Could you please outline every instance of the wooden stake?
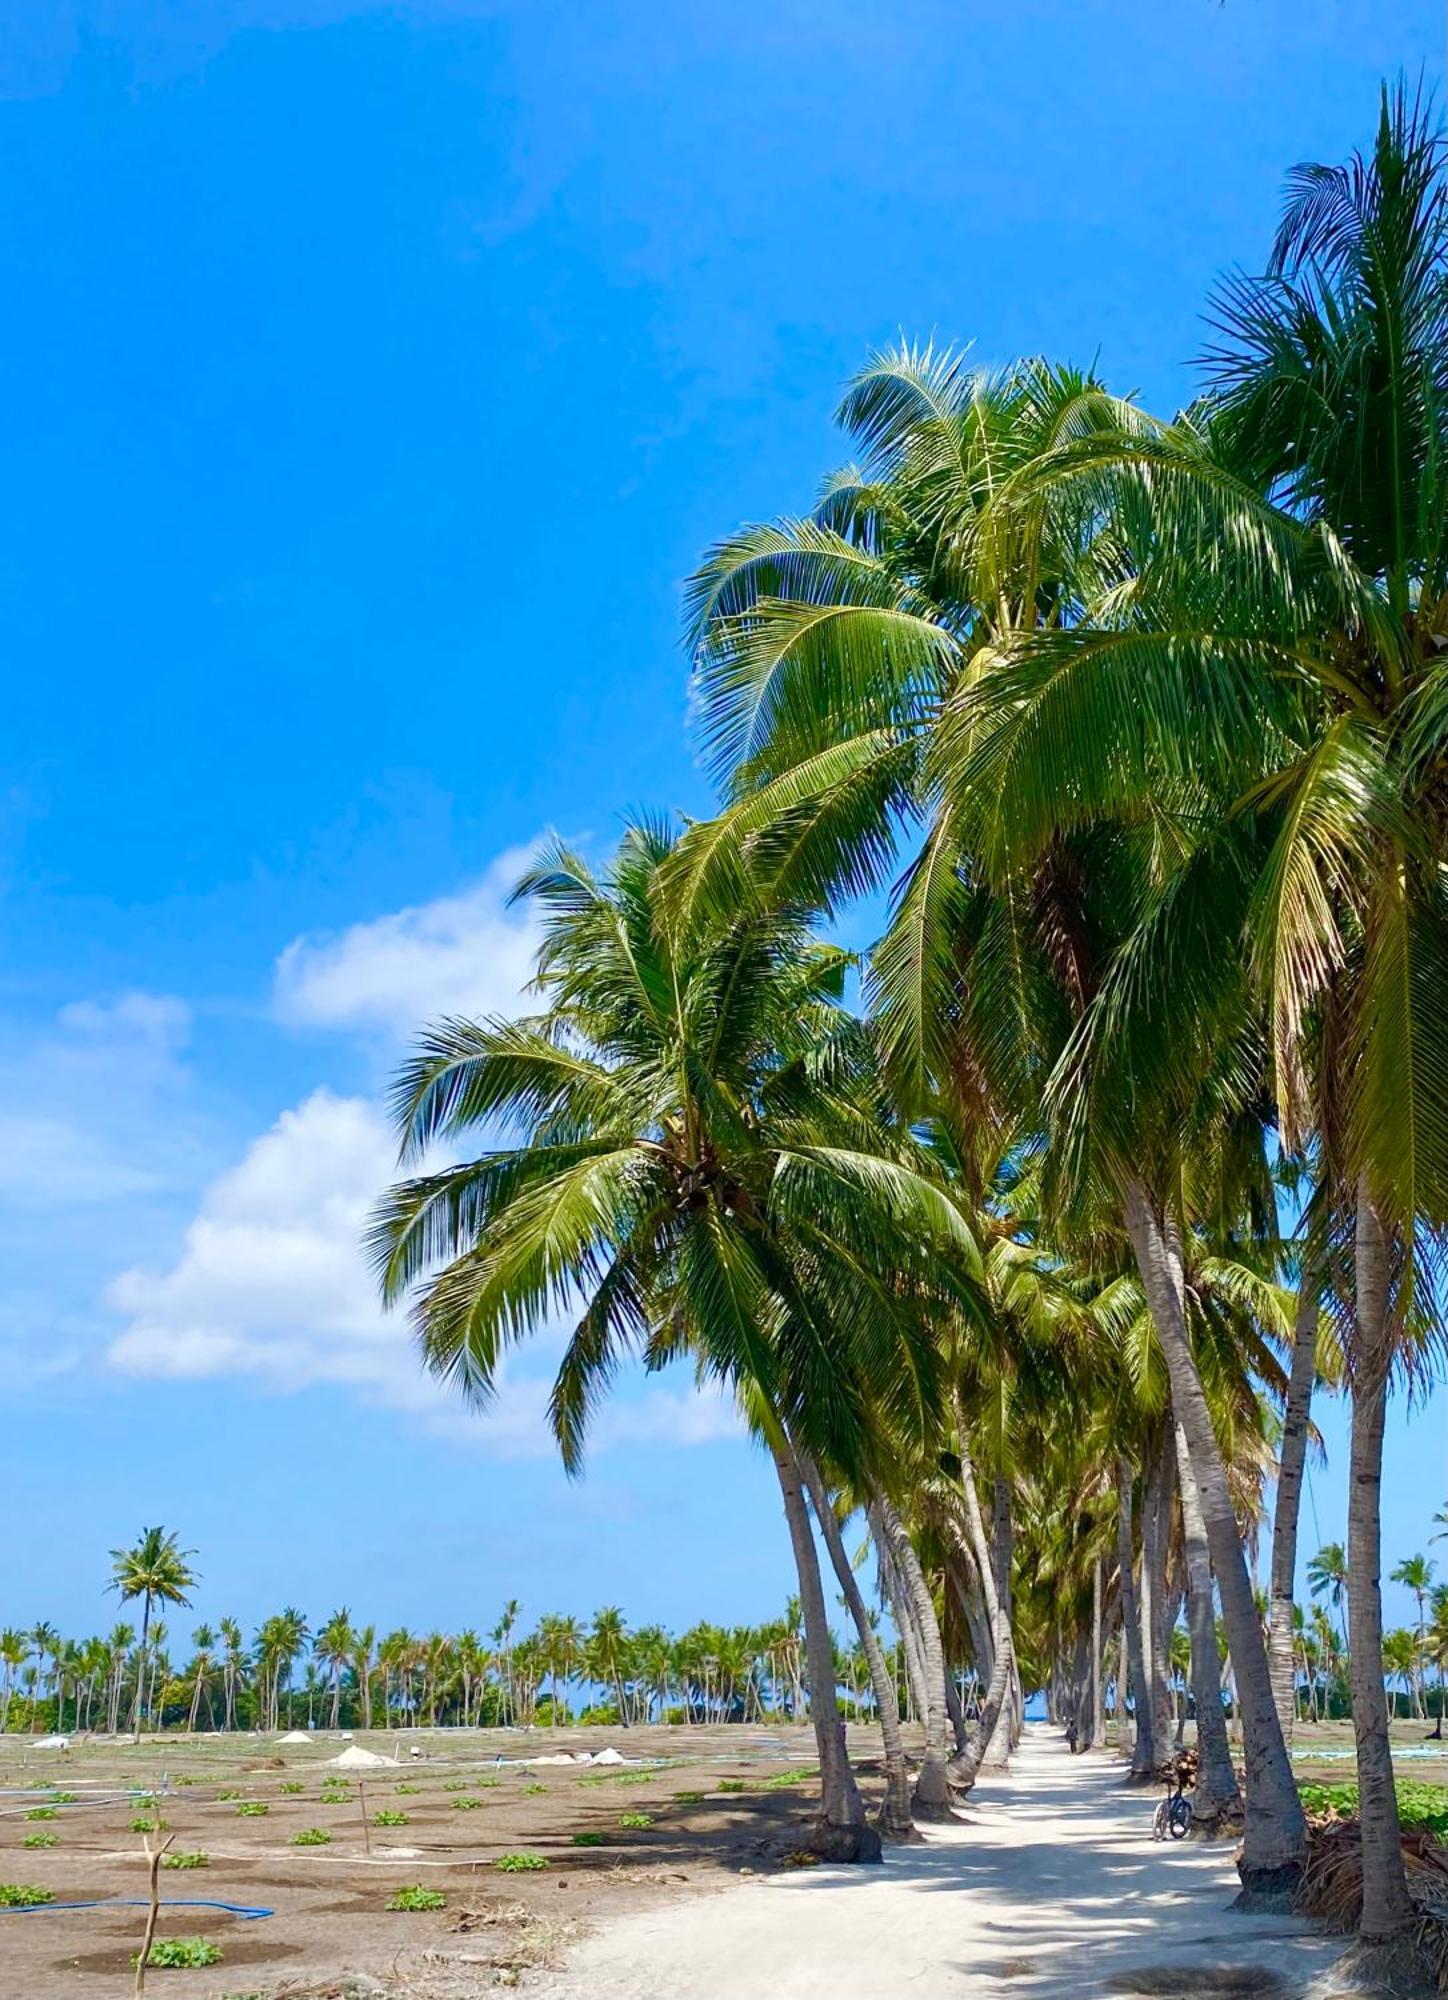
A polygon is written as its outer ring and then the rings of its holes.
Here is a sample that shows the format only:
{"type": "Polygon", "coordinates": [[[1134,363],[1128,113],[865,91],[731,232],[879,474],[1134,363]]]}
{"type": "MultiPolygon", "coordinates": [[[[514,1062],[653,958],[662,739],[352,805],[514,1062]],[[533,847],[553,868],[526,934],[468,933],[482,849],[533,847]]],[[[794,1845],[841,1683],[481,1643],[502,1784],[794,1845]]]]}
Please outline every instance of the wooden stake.
{"type": "Polygon", "coordinates": [[[364,1851],[370,1858],[370,1826],[366,1809],[365,1782],[359,1779],[358,1792],[362,1821],[362,1827],[364,1839],[364,1851]]]}
{"type": "Polygon", "coordinates": [[[144,1934],[137,1962],[134,1992],[138,1999],[144,1992],[146,1970],[150,1950],[154,1941],[159,1915],[159,1872],[163,1856],[171,1844],[174,1836],[168,1835],[153,1852],[148,1834],[143,1839],[143,1849],[149,1864],[149,1903],[144,1934]]]}

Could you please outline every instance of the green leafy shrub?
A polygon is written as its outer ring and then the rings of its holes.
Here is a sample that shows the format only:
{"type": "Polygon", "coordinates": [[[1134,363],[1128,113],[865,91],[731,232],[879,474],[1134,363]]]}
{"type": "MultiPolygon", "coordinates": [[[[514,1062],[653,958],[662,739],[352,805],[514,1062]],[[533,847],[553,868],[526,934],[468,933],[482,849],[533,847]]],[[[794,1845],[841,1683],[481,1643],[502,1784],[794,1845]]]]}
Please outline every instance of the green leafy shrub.
{"type": "Polygon", "coordinates": [[[410,1783],[398,1783],[395,1788],[396,1793],[400,1795],[416,1795],[422,1791],[422,1786],[410,1783]]]}
{"type": "Polygon", "coordinates": [[[22,1846],[27,1849],[46,1849],[54,1847],[58,1841],[58,1836],[50,1832],[37,1832],[26,1835],[23,1839],[22,1846]]]}
{"type": "Polygon", "coordinates": [[[266,1816],[269,1811],[269,1806],[265,1801],[251,1800],[241,1800],[236,1807],[237,1816],[255,1817],[266,1816]]]}
{"type": "Polygon", "coordinates": [[[651,1814],[640,1812],[630,1812],[619,1815],[618,1824],[621,1828],[634,1829],[648,1829],[654,1825],[654,1819],[651,1814]]]}
{"type": "Polygon", "coordinates": [[[29,1821],[37,1821],[54,1820],[59,1816],[55,1807],[46,1805],[28,1809],[25,1814],[25,1818],[29,1821]]]}
{"type": "Polygon", "coordinates": [[[417,1884],[401,1888],[387,1901],[386,1908],[390,1911],[424,1912],[442,1909],[446,1903],[446,1896],[440,1892],[417,1884]]]}
{"type": "Polygon", "coordinates": [[[408,1824],[408,1816],[405,1812],[399,1811],[384,1810],[374,1813],[372,1824],[376,1827],[393,1827],[404,1826],[408,1824]]]}
{"type": "Polygon", "coordinates": [[[579,1847],[599,1847],[604,1845],[604,1835],[599,1832],[581,1832],[572,1835],[572,1844],[579,1847]]]}
{"type": "Polygon", "coordinates": [[[209,1866],[209,1855],[203,1850],[171,1850],[162,1856],[162,1868],[174,1870],[192,1870],[209,1866]]]}
{"type": "MultiPolygon", "coordinates": [[[[221,1949],[209,1940],[199,1937],[159,1939],[152,1943],[145,1962],[148,1967],[174,1969],[203,1967],[220,1963],[223,1955],[221,1949]]],[[[131,1963],[134,1968],[139,1962],[139,1953],[132,1953],[131,1963]]]]}
{"type": "Polygon", "coordinates": [[[288,1795],[299,1795],[303,1793],[305,1788],[301,1781],[283,1781],[279,1787],[280,1793],[288,1795]]]}
{"type": "Polygon", "coordinates": [[[11,1908],[46,1904],[52,1902],[54,1892],[46,1888],[28,1884],[0,1882],[0,1907],[11,1908]]]}
{"type": "MultiPolygon", "coordinates": [[[[1422,1826],[1439,1842],[1448,1842],[1448,1788],[1420,1783],[1402,1782],[1396,1786],[1400,1822],[1404,1826],[1422,1826]]],[[[1354,1818],[1358,1810],[1358,1787],[1354,1783],[1300,1784],[1299,1792],[1304,1809],[1310,1813],[1331,1813],[1341,1818],[1354,1818]]]]}
{"type": "Polygon", "coordinates": [[[478,1809],[485,1802],[474,1797],[457,1797],[451,1800],[452,1808],[456,1810],[469,1810],[478,1809]]]}
{"type": "Polygon", "coordinates": [[[507,1873],[534,1872],[548,1868],[550,1864],[546,1858],[538,1854],[525,1852],[503,1854],[495,1861],[494,1866],[498,1871],[507,1873]]]}
{"type": "Polygon", "coordinates": [[[167,1830],[167,1824],[162,1818],[139,1814],[130,1821],[130,1828],[133,1833],[159,1833],[167,1830]]]}
{"type": "Polygon", "coordinates": [[[323,1828],[312,1827],[300,1830],[292,1836],[292,1844],[303,1846],[321,1846],[330,1844],[332,1839],[331,1831],[323,1828]]]}

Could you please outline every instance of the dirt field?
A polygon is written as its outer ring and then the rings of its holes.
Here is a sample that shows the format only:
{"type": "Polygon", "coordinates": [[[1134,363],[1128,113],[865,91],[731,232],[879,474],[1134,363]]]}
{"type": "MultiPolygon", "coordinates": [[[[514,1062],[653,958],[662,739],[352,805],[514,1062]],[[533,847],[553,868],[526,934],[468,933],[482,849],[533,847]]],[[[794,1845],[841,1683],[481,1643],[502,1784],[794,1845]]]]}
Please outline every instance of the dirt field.
{"type": "MultiPolygon", "coordinates": [[[[422,1993],[515,1984],[526,1971],[556,1962],[594,1921],[786,1866],[814,1803],[813,1751],[809,1730],[733,1727],[624,1731],[442,1731],[354,1739],[371,1751],[402,1755],[403,1767],[340,1772],[327,1765],[352,1740],[322,1735],[296,1746],[256,1737],[83,1744],[48,1752],[9,1738],[0,1755],[0,1881],[50,1890],[55,1905],[34,1913],[0,1908],[0,1996],[8,2000],[116,2000],[129,1993],[145,1911],[113,1903],[147,1893],[142,1834],[132,1823],[159,1813],[174,1852],[204,1852],[206,1866],[162,1871],[162,1898],[218,1901],[270,1912],[246,1918],[219,1909],[163,1907],[158,1937],[207,1937],[224,1955],[212,1968],[151,1970],[146,1990],[184,2000],[246,2000],[345,1971],[391,1977],[396,1967],[422,1993]],[[596,1769],[545,1761],[564,1752],[610,1745],[638,1764],[596,1769]],[[412,1884],[442,1893],[447,1905],[437,1912],[388,1912],[388,1898],[412,1884]],[[496,1866],[505,1855],[540,1856],[547,1868],[505,1873],[496,1866]],[[314,1828],[331,1834],[328,1844],[294,1845],[294,1836],[314,1828]],[[377,1813],[405,1814],[405,1824],[375,1825],[377,1813]],[[94,1901],[110,1906],[63,1911],[58,1904],[94,1901]],[[55,1844],[26,1848],[25,1838],[55,1836],[55,1844]],[[641,1814],[651,1825],[619,1824],[641,1814]]],[[[872,1789],[870,1731],[853,1743],[872,1789]]]]}

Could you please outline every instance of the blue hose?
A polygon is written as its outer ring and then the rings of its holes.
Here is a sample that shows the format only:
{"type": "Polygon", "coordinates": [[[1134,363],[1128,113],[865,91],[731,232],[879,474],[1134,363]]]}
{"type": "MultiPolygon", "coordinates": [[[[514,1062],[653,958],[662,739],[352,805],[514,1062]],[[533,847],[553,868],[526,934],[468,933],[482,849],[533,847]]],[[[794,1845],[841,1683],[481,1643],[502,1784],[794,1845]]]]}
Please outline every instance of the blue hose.
{"type": "MultiPolygon", "coordinates": [[[[141,1899],[95,1899],[84,1901],[58,1902],[9,1906],[0,1910],[0,1914],[34,1914],[52,1911],[82,1910],[103,1907],[149,1907],[149,1903],[141,1899]]],[[[204,1908],[227,1912],[244,1921],[266,1918],[275,1913],[271,1908],[246,1906],[205,1899],[164,1899],[159,1907],[204,1908]]]]}

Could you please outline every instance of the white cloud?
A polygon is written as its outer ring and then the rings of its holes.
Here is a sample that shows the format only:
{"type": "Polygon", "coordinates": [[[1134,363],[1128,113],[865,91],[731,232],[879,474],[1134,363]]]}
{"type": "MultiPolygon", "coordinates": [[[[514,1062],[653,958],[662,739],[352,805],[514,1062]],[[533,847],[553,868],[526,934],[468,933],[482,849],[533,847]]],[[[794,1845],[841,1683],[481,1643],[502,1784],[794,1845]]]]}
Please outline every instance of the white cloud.
{"type": "MultiPolygon", "coordinates": [[[[195,1380],[242,1376],[278,1393],[329,1383],[420,1418],[436,1431],[501,1457],[548,1456],[555,1450],[545,1422],[550,1366],[560,1351],[562,1332],[547,1333],[501,1372],[498,1395],[484,1412],[474,1413],[420,1367],[404,1315],[383,1313],[361,1245],[367,1217],[395,1169],[395,1149],[381,1109],[370,1100],[319,1090],[254,1141],[238,1164],[211,1184],[186,1232],[180,1256],[169,1270],[128,1269],[111,1282],[106,1300],[127,1322],[107,1351],[110,1367],[131,1375],[195,1380]]],[[[636,1400],[612,1400],[600,1414],[593,1448],[599,1451],[642,1442],[702,1443],[737,1431],[737,1418],[726,1398],[652,1387],[636,1400]]]]}
{"type": "Polygon", "coordinates": [[[307,934],[295,940],[280,954],[275,971],[275,1005],[280,1018],[291,1025],[384,1033],[399,1039],[408,1037],[429,1020],[445,1014],[479,1015],[516,1012],[532,972],[537,940],[537,925],[527,908],[508,909],[506,896],[527,862],[529,850],[521,849],[502,855],[476,885],[460,893],[358,924],[338,934],[307,934]]]}

